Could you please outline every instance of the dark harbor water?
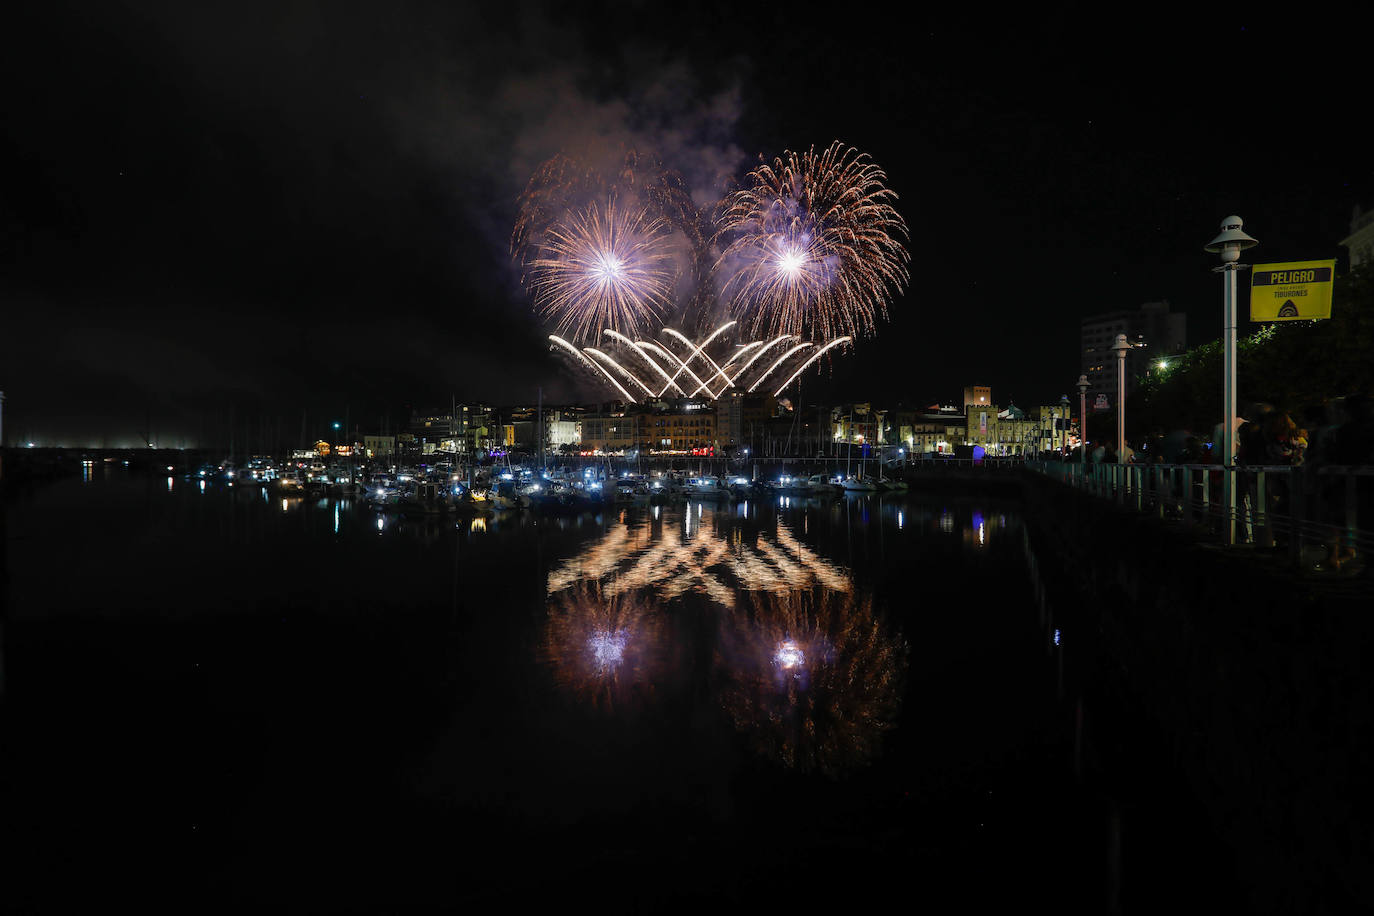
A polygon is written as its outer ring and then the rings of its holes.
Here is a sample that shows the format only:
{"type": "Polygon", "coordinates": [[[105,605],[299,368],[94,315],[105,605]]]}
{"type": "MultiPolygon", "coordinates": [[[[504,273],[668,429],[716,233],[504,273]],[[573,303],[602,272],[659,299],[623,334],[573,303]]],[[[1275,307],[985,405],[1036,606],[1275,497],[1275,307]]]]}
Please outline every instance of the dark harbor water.
{"type": "Polygon", "coordinates": [[[1059,911],[1102,912],[1121,868],[1105,801],[1074,778],[1074,714],[1060,699],[1059,650],[1037,617],[1018,505],[987,499],[916,495],[619,508],[559,519],[519,513],[482,519],[398,520],[337,499],[300,499],[96,467],[88,479],[63,480],[8,505],[4,751],[9,900],[16,910],[56,908],[90,897],[176,907],[273,905],[299,910],[582,904],[615,910],[710,905],[866,905],[895,899],[975,909],[1049,901],[1059,911]]]}

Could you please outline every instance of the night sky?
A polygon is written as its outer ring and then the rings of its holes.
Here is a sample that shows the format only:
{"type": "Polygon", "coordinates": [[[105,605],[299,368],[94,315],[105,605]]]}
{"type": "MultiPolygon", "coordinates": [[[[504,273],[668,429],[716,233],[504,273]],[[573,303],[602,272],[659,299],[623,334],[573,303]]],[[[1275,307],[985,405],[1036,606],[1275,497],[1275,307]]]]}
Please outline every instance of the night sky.
{"type": "Polygon", "coordinates": [[[517,287],[507,252],[517,197],[536,165],[560,150],[595,155],[629,146],[656,149],[706,201],[764,157],[842,139],[883,166],[911,230],[912,282],[876,335],[805,389],[803,397],[952,403],[965,384],[991,384],[996,400],[1030,406],[1073,390],[1080,317],[1164,298],[1188,314],[1190,344],[1220,334],[1220,284],[1202,247],[1234,211],[1261,242],[1249,261],[1341,257],[1353,205],[1374,206],[1374,159],[1363,141],[1359,31],[1333,19],[1164,16],[1119,6],[1099,20],[1062,12],[1019,22],[990,15],[959,23],[890,13],[875,4],[756,6],[740,4],[92,4],[30,3],[8,11],[0,39],[4,164],[0,185],[0,377],[9,443],[134,445],[148,427],[161,446],[225,441],[229,424],[316,434],[346,414],[365,431],[451,398],[505,403],[599,398],[546,349],[543,330],[517,287]]]}

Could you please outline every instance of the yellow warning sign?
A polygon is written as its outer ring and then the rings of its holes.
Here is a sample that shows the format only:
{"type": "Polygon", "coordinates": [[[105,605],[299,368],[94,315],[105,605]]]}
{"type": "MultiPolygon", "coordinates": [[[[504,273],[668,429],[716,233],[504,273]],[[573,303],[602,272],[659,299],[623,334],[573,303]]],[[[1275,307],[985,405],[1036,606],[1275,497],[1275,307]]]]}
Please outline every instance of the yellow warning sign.
{"type": "Polygon", "coordinates": [[[1254,322],[1330,319],[1335,259],[1253,265],[1250,304],[1250,320],[1254,322]]]}

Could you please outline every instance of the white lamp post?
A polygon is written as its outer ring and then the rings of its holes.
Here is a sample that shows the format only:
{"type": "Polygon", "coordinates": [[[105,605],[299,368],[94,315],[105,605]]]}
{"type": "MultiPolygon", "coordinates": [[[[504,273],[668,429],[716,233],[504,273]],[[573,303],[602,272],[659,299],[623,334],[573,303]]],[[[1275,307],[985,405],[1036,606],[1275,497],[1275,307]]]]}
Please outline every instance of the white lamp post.
{"type": "Polygon", "coordinates": [[[1125,334],[1117,334],[1112,349],[1116,352],[1118,365],[1117,372],[1118,398],[1117,425],[1117,455],[1118,464],[1124,464],[1126,447],[1125,432],[1126,378],[1126,356],[1131,347],[1125,334]]]}
{"type": "Polygon", "coordinates": [[[1080,394],[1080,462],[1081,470],[1086,474],[1087,419],[1086,414],[1086,392],[1090,385],[1085,374],[1081,374],[1076,384],[1080,394]]]}
{"type": "Polygon", "coordinates": [[[1223,264],[1213,270],[1223,274],[1223,349],[1224,397],[1223,412],[1223,504],[1226,515],[1225,526],[1225,542],[1230,545],[1235,543],[1236,524],[1236,499],[1234,470],[1236,427],[1236,337],[1237,329],[1235,272],[1247,266],[1238,262],[1240,252],[1259,243],[1242,230],[1243,222],[1239,216],[1229,216],[1220,223],[1222,231],[1203,250],[1220,255],[1223,264]]]}

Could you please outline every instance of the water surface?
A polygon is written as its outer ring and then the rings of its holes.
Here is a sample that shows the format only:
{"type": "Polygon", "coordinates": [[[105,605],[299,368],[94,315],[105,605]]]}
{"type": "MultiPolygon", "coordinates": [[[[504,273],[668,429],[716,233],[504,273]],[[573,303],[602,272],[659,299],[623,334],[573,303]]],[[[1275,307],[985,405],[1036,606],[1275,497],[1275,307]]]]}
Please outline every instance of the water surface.
{"type": "Polygon", "coordinates": [[[475,519],[396,519],[338,499],[304,499],[100,468],[27,496],[8,508],[7,752],[9,831],[23,842],[21,900],[61,899],[81,887],[50,880],[72,868],[100,886],[157,900],[280,903],[319,908],[594,901],[613,908],[691,903],[860,902],[900,887],[915,901],[996,902],[1051,883],[1062,901],[1100,900],[1101,824],[1071,777],[1067,733],[1055,700],[1054,654],[1036,620],[1017,505],[928,494],[627,507],[557,519],[519,513],[475,519]]]}

